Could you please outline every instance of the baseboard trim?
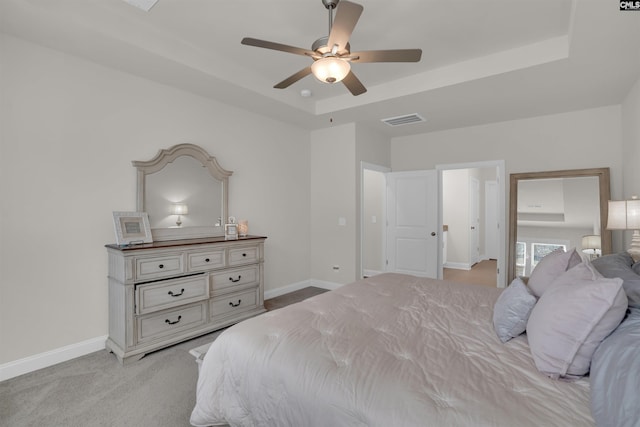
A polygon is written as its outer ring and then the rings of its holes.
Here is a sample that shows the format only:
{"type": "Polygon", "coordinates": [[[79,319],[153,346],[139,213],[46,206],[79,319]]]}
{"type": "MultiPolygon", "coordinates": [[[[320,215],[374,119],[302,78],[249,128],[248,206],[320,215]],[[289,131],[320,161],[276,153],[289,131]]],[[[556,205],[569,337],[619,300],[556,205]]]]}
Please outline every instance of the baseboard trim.
{"type": "MultiPolygon", "coordinates": [[[[108,337],[105,335],[80,342],[31,356],[6,363],[0,365],[0,381],[4,381],[9,379],[57,364],[101,350],[105,350],[105,344],[108,337]]],[[[264,299],[269,299],[311,286],[331,290],[339,288],[342,284],[318,280],[309,279],[271,290],[265,291],[264,299]]]]}
{"type": "Polygon", "coordinates": [[[9,379],[63,362],[101,350],[105,350],[105,344],[107,336],[98,337],[52,350],[0,365],[0,382],[9,379]]]}
{"type": "Polygon", "coordinates": [[[310,286],[318,287],[321,288],[329,290],[334,290],[339,288],[344,285],[342,284],[333,282],[323,281],[316,279],[311,279],[310,282],[311,282],[310,286]]]}
{"type": "Polygon", "coordinates": [[[306,280],[299,282],[288,285],[274,289],[270,290],[266,290],[264,293],[264,299],[269,299],[283,295],[292,292],[311,286],[313,286],[310,280],[306,280]]]}
{"type": "Polygon", "coordinates": [[[471,270],[471,266],[467,263],[448,262],[443,265],[444,268],[456,269],[461,270],[471,270]]]}

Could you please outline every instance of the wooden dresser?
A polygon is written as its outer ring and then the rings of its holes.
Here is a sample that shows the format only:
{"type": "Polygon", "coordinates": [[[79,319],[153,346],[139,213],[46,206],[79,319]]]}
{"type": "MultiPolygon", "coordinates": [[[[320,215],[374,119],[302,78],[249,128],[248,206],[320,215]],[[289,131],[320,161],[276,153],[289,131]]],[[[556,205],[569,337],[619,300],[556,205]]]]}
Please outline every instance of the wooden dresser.
{"type": "Polygon", "coordinates": [[[131,246],[106,245],[109,262],[108,278],[109,294],[109,336],[105,345],[122,362],[140,359],[146,354],[159,349],[230,325],[264,312],[264,294],[263,271],[265,237],[249,236],[226,242],[223,237],[167,241],[131,246]]]}

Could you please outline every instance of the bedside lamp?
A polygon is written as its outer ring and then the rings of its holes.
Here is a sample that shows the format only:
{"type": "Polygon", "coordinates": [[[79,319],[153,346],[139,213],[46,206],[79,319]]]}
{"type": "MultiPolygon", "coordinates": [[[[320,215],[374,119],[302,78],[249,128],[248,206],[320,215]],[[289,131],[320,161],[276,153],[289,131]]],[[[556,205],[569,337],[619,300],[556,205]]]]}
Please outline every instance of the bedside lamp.
{"type": "Polygon", "coordinates": [[[596,258],[601,255],[601,235],[587,235],[582,237],[582,252],[589,255],[590,259],[596,258]]]}
{"type": "Polygon", "coordinates": [[[633,234],[631,244],[628,250],[629,254],[633,257],[634,261],[640,261],[640,201],[637,196],[632,196],[632,200],[614,201],[609,201],[607,229],[614,230],[633,230],[633,234]]]}
{"type": "Polygon", "coordinates": [[[182,203],[174,203],[171,207],[171,214],[176,215],[178,216],[176,222],[176,226],[180,227],[182,223],[181,219],[181,215],[187,215],[188,213],[188,207],[186,204],[182,203]]]}

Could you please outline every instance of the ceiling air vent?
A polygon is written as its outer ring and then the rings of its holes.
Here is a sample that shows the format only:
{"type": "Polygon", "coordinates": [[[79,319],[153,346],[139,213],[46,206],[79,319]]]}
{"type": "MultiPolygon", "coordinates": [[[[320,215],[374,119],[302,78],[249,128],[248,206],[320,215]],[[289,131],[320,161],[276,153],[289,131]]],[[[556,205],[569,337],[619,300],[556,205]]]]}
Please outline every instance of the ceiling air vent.
{"type": "Polygon", "coordinates": [[[390,126],[398,126],[410,124],[420,122],[424,122],[425,120],[423,117],[416,113],[411,114],[383,119],[381,121],[385,123],[390,126]]]}

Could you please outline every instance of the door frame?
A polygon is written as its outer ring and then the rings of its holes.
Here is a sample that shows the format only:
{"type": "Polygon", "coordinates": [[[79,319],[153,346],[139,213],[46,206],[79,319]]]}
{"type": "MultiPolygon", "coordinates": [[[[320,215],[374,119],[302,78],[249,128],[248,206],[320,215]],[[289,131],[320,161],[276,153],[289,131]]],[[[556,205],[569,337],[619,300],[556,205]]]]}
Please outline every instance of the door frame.
{"type": "MultiPolygon", "coordinates": [[[[364,196],[365,182],[364,178],[365,170],[369,170],[385,174],[391,171],[392,168],[362,161],[360,163],[360,216],[359,239],[359,255],[358,259],[359,263],[358,274],[359,272],[359,279],[364,277],[363,257],[364,231],[365,224],[364,211],[364,196]]],[[[386,231],[381,238],[383,239],[381,256],[386,256],[386,231]]],[[[382,194],[384,205],[386,207],[386,189],[382,194]]],[[[386,223],[387,219],[386,216],[386,212],[384,212],[384,218],[380,219],[386,223]]]]}
{"type": "Polygon", "coordinates": [[[480,261],[480,255],[481,255],[479,247],[480,237],[480,233],[479,229],[480,225],[478,219],[480,215],[480,181],[474,177],[469,177],[469,210],[468,214],[469,220],[469,227],[475,227],[470,233],[469,256],[469,265],[472,266],[480,261]]]}
{"type": "MultiPolygon", "coordinates": [[[[438,182],[438,230],[442,230],[443,224],[443,181],[442,177],[443,171],[458,169],[483,169],[496,167],[497,171],[498,209],[497,216],[499,230],[498,231],[498,241],[499,245],[498,252],[499,257],[497,261],[498,272],[497,283],[497,287],[502,288],[506,287],[506,282],[507,276],[506,265],[506,195],[505,160],[488,161],[436,165],[435,168],[437,172],[438,182]]],[[[442,250],[441,246],[438,257],[438,278],[443,279],[442,250]]]]}

